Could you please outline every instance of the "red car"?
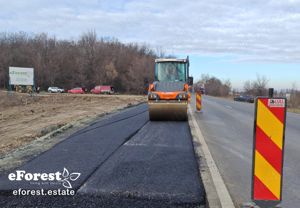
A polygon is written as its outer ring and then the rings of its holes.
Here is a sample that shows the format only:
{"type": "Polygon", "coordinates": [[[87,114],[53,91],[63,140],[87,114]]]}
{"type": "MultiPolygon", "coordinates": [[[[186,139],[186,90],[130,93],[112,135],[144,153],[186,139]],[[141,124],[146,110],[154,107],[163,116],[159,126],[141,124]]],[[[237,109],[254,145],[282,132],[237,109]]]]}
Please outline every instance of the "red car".
{"type": "Polygon", "coordinates": [[[111,86],[95,86],[91,91],[91,93],[96,94],[113,94],[114,92],[114,88],[111,86]]]}
{"type": "Polygon", "coordinates": [[[85,93],[85,89],[83,88],[77,87],[79,88],[74,88],[70,90],[68,90],[68,93],[77,94],[84,94],[85,93]]]}

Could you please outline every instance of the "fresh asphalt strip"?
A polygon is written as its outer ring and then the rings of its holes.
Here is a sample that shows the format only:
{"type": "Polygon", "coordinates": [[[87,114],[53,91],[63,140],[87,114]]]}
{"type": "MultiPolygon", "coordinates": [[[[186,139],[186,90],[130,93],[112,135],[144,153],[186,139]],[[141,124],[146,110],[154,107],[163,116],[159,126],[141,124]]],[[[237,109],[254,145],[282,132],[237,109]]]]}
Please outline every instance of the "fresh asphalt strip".
{"type": "Polygon", "coordinates": [[[131,108],[109,117],[105,117],[97,122],[78,132],[27,163],[15,170],[24,170],[28,173],[54,173],[58,171],[63,172],[65,167],[70,173],[76,172],[81,173],[79,178],[72,182],[72,189],[77,191],[76,195],[71,197],[47,196],[12,196],[12,191],[20,189],[27,190],[45,189],[46,190],[63,189],[62,183],[44,184],[30,183],[26,181],[10,181],[7,174],[0,176],[0,207],[202,207],[206,201],[202,182],[199,178],[198,168],[193,149],[192,139],[187,122],[150,122],[146,104],[131,108]]]}

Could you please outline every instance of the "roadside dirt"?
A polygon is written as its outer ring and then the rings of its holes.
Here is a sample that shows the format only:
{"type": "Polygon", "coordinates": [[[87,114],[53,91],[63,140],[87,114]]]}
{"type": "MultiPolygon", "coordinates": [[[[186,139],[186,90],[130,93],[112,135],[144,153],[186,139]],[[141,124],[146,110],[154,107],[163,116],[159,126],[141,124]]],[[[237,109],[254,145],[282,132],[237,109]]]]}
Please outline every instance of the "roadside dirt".
{"type": "Polygon", "coordinates": [[[40,94],[36,96],[30,96],[27,94],[14,93],[10,94],[0,90],[0,158],[13,150],[23,146],[52,131],[72,122],[83,120],[89,118],[94,118],[107,113],[146,101],[145,96],[121,95],[93,95],[89,94],[83,95],[57,94],[40,94]]]}
{"type": "MultiPolygon", "coordinates": [[[[290,108],[289,102],[288,100],[288,104],[287,111],[290,112],[300,114],[300,106],[297,107],[299,108],[291,107],[290,108]]],[[[221,98],[229,100],[233,100],[234,96],[227,96],[225,97],[218,97],[221,98]]]]}

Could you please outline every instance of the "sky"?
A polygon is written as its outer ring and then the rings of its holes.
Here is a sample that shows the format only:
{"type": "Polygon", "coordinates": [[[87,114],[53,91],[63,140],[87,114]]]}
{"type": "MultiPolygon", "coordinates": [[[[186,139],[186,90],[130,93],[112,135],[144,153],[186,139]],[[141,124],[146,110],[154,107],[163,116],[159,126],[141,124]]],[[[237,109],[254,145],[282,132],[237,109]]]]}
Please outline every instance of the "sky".
{"type": "Polygon", "coordinates": [[[14,32],[23,31],[33,34],[44,32],[51,36],[55,36],[60,39],[70,39],[75,40],[85,32],[95,30],[99,37],[113,37],[125,43],[133,42],[147,45],[157,52],[162,51],[183,58],[189,55],[191,63],[191,73],[196,80],[201,78],[201,74],[207,74],[218,77],[222,80],[230,79],[234,88],[242,89],[245,80],[255,80],[257,76],[265,76],[269,81],[269,86],[277,89],[286,88],[291,88],[293,84],[300,90],[300,0],[198,0],[192,1],[170,0],[54,0],[0,0],[0,32],[14,32]]]}

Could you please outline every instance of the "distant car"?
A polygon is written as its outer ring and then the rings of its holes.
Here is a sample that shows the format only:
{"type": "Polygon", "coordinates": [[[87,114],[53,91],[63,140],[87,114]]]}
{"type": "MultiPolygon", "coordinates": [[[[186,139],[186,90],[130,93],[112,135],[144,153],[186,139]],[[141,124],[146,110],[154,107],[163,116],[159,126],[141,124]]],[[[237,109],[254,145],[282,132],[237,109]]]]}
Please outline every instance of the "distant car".
{"type": "Polygon", "coordinates": [[[115,92],[113,87],[111,86],[95,86],[91,91],[91,93],[96,94],[114,94],[114,92],[115,92]]]}
{"type": "Polygon", "coordinates": [[[49,93],[63,93],[64,91],[64,89],[56,87],[49,87],[48,90],[49,93]]]}
{"type": "Polygon", "coordinates": [[[86,88],[78,87],[76,88],[75,88],[68,90],[68,93],[77,94],[84,94],[86,90],[84,89],[86,88]]]}
{"type": "Polygon", "coordinates": [[[205,95],[205,89],[206,88],[202,87],[200,89],[201,94],[205,95]]]}
{"type": "Polygon", "coordinates": [[[241,96],[234,97],[234,101],[238,101],[245,102],[254,103],[254,97],[249,95],[239,95],[241,96]]]}

